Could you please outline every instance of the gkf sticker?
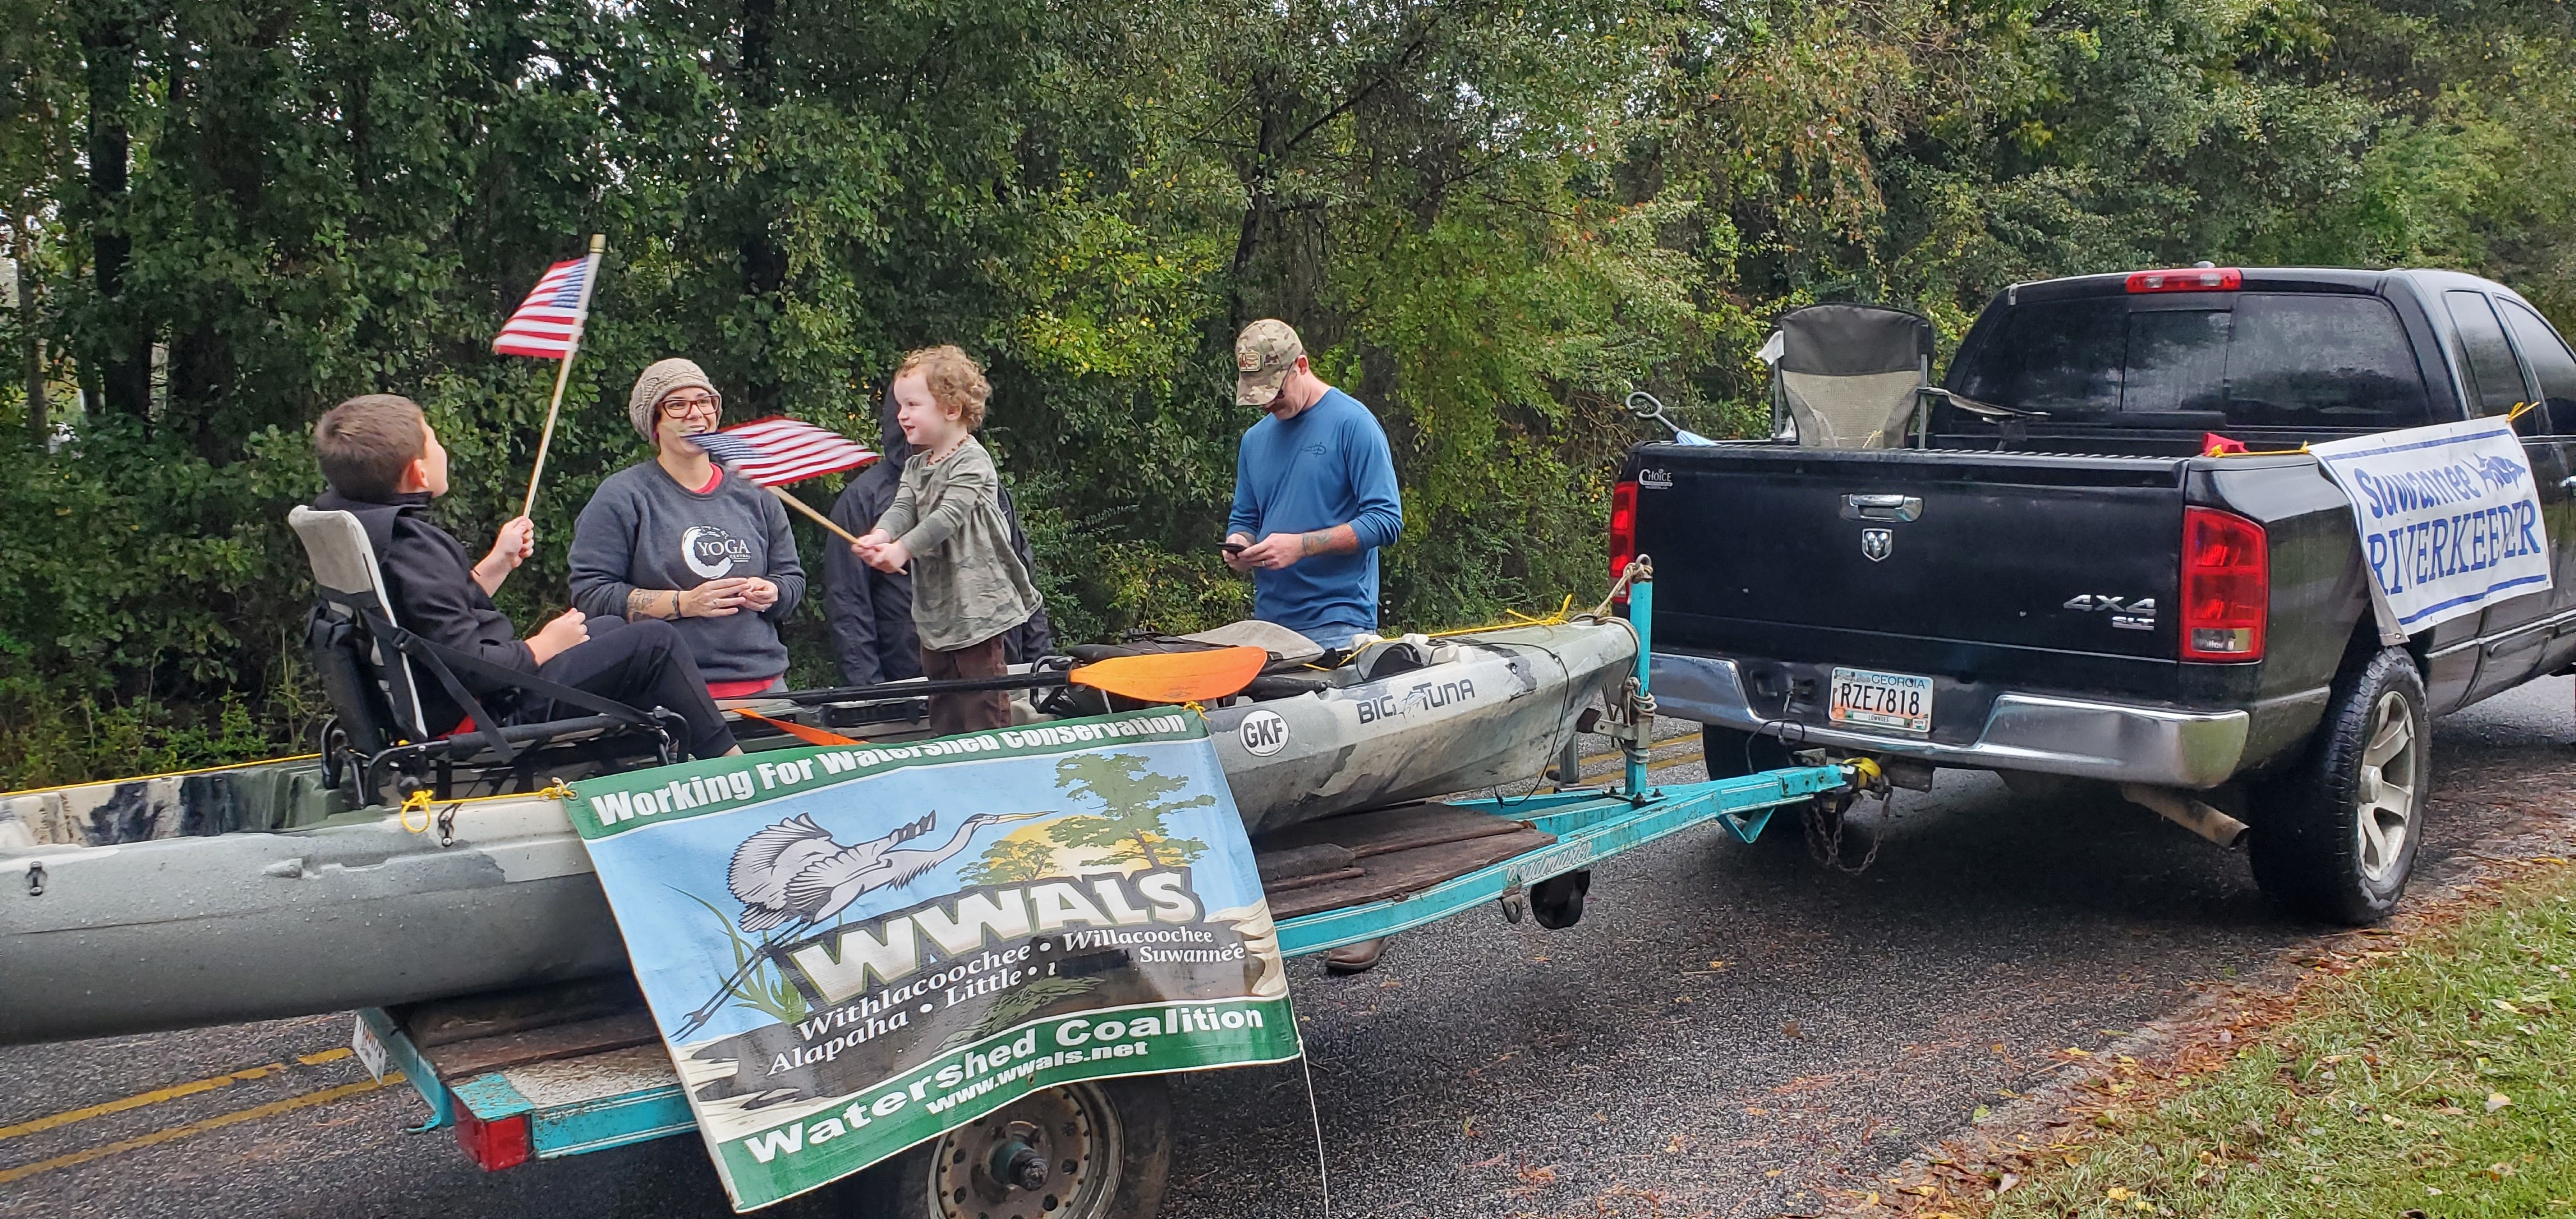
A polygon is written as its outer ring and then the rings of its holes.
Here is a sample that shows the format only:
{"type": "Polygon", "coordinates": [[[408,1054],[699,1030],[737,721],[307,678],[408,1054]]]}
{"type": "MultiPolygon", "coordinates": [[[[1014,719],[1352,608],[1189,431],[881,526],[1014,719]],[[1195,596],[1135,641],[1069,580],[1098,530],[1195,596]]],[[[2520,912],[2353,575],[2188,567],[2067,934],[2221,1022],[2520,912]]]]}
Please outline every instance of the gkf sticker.
{"type": "Polygon", "coordinates": [[[1240,742],[1245,750],[1252,755],[1266,757],[1277,753],[1287,745],[1289,737],[1289,726],[1284,717],[1269,709],[1258,709],[1245,716],[1238,729],[1240,742]]]}

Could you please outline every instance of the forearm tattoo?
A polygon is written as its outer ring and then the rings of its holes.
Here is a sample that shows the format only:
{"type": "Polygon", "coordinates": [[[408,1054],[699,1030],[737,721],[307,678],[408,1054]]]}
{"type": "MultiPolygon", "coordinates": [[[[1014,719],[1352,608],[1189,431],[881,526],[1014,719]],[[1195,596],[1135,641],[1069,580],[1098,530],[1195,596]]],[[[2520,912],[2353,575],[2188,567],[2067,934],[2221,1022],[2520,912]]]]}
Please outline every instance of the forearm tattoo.
{"type": "Polygon", "coordinates": [[[639,589],[630,590],[627,600],[627,615],[630,620],[651,617],[680,618],[679,595],[676,591],[639,589]]]}

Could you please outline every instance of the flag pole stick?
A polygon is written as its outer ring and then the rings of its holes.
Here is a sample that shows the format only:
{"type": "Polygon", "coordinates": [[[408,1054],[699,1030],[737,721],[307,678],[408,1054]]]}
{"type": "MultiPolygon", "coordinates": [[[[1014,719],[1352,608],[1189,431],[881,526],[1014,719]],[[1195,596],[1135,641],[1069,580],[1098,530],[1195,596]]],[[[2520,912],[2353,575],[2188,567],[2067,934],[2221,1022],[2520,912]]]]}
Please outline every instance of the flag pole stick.
{"type": "Polygon", "coordinates": [[[789,493],[782,487],[770,484],[767,489],[787,505],[810,518],[830,532],[855,545],[860,540],[825,515],[817,511],[789,493]]]}
{"type": "MultiPolygon", "coordinates": [[[[577,328],[559,365],[558,376],[553,389],[521,515],[531,515],[561,404],[567,386],[570,366],[577,352],[582,330],[577,328]]],[[[597,266],[604,249],[604,234],[593,234],[590,240],[589,258],[590,264],[583,286],[582,329],[586,329],[588,301],[596,282],[597,266]]]]}

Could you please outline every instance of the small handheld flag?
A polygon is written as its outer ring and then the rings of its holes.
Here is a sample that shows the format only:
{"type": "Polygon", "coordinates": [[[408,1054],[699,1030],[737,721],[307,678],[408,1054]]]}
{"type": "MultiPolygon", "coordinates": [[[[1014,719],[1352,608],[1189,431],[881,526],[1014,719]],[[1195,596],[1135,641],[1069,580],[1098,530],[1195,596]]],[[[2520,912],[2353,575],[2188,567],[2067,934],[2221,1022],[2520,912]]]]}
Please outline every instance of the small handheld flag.
{"type": "Polygon", "coordinates": [[[604,246],[604,235],[592,234],[587,257],[553,264],[505,325],[493,344],[496,353],[558,359],[560,363],[521,515],[531,514],[574,356],[582,336],[604,246]]]}
{"type": "Polygon", "coordinates": [[[783,490],[786,484],[859,467],[878,458],[879,454],[817,425],[782,417],[769,417],[689,437],[699,448],[754,483],[767,488],[784,503],[846,540],[856,544],[857,537],[783,490]]]}
{"type": "Polygon", "coordinates": [[[783,417],[770,417],[692,436],[691,440],[710,455],[762,486],[777,486],[860,467],[878,458],[878,453],[817,425],[783,417]]]}
{"type": "Polygon", "coordinates": [[[576,348],[585,320],[595,274],[596,255],[554,264],[504,325],[493,345],[494,353],[567,360],[576,348]]]}

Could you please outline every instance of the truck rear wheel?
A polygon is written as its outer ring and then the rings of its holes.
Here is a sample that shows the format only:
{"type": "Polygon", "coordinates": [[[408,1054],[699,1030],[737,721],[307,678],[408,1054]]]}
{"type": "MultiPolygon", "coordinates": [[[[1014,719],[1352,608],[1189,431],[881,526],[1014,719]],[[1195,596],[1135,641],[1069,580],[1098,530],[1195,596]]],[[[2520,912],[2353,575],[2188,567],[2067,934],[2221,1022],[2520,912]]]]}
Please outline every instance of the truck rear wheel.
{"type": "Polygon", "coordinates": [[[1172,1105],[1167,1081],[1158,1075],[1072,1084],[1040,1091],[869,1169],[849,1184],[845,1214],[857,1219],[1155,1219],[1168,1177],[1172,1105]]]}
{"type": "Polygon", "coordinates": [[[2402,649],[2384,649],[2338,679],[2324,719],[2298,769],[2264,786],[2248,846],[2254,876],[2266,893],[2303,914],[2350,926],[2378,922],[2393,910],[2407,882],[2418,851],[2430,779],[2429,720],[2421,677],[2410,655],[2402,649]]]}
{"type": "MultiPolygon", "coordinates": [[[[1713,725],[1703,725],[1703,759],[1708,778],[1713,780],[1739,777],[1794,765],[1788,747],[1775,737],[1759,735],[1713,725]]],[[[1821,818],[1819,825],[1829,829],[1838,824],[1848,800],[1837,801],[1834,794],[1814,797],[1812,809],[1803,804],[1784,805],[1774,810],[1764,829],[1752,844],[1755,849],[1802,857],[1809,855],[1806,821],[1811,815],[1821,818]]]]}

